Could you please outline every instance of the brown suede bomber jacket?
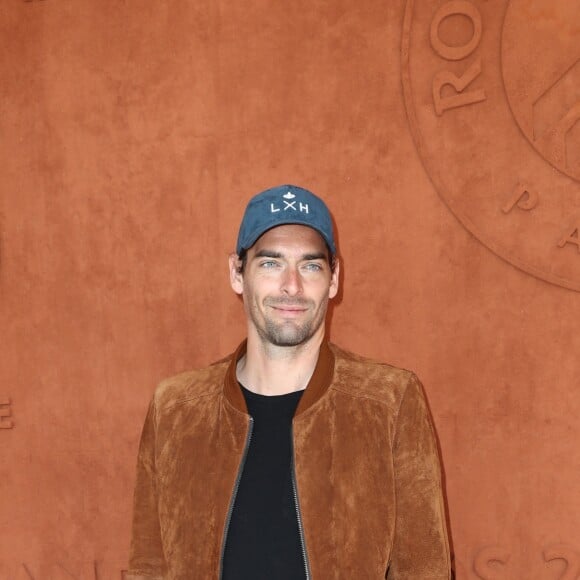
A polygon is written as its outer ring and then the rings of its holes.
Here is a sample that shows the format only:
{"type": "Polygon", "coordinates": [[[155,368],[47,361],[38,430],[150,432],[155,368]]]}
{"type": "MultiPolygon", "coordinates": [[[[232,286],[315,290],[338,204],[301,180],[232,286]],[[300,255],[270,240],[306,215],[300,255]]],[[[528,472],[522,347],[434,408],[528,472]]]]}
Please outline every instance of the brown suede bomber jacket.
{"type": "MultiPolygon", "coordinates": [[[[309,580],[449,580],[450,560],[438,454],[432,424],[420,382],[413,373],[384,364],[374,363],[324,342],[313,375],[301,399],[293,421],[294,466],[309,580]]],[[[138,459],[129,573],[126,580],[219,580],[228,518],[251,422],[236,377],[236,362],[245,352],[244,342],[232,356],[204,369],[185,373],[160,383],[151,402],[142,433],[138,459]]]]}

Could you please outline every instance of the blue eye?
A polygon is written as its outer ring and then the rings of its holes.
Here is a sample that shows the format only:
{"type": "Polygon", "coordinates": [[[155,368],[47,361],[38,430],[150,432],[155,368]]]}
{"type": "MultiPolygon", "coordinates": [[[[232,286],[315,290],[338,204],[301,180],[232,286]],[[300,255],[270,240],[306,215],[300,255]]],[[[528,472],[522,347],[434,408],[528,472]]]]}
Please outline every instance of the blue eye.
{"type": "Polygon", "coordinates": [[[319,263],[309,263],[305,265],[305,268],[309,271],[313,272],[317,272],[322,271],[323,268],[322,267],[319,263]]]}
{"type": "Polygon", "coordinates": [[[272,268],[276,266],[277,264],[275,261],[269,260],[260,263],[260,267],[265,268],[272,268]]]}

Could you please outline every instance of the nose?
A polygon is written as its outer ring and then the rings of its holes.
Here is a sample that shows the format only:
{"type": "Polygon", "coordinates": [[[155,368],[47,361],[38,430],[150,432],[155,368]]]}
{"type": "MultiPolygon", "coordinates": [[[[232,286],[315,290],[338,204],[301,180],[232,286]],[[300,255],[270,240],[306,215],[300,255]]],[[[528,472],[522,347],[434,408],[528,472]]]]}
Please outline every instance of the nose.
{"type": "Polygon", "coordinates": [[[282,281],[282,292],[290,296],[298,295],[302,293],[302,280],[299,272],[297,268],[293,267],[289,267],[284,270],[282,281]]]}

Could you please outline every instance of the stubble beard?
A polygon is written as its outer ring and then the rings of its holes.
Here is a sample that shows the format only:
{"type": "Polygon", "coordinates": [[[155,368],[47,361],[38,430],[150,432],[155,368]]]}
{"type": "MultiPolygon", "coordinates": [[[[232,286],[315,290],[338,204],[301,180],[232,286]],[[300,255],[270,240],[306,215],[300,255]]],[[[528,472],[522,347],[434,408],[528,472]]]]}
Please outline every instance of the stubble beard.
{"type": "MultiPolygon", "coordinates": [[[[290,320],[279,322],[272,319],[264,315],[263,320],[263,324],[259,324],[255,315],[253,316],[255,326],[262,341],[266,342],[275,346],[284,347],[294,347],[305,343],[313,336],[320,327],[324,320],[326,309],[326,304],[321,304],[313,317],[301,322],[294,320],[290,320]]],[[[265,307],[280,305],[298,305],[308,307],[312,307],[313,302],[307,301],[293,301],[277,299],[269,299],[264,302],[265,307]]]]}

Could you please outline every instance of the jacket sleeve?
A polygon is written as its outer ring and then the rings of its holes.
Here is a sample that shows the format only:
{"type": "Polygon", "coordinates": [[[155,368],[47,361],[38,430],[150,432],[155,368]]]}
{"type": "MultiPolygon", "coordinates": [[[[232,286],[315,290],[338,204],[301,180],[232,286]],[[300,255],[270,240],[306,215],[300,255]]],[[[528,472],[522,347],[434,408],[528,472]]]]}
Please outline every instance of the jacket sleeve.
{"type": "Polygon", "coordinates": [[[399,409],[393,445],[396,503],[395,535],[389,571],[387,576],[388,580],[448,580],[451,576],[450,558],[438,452],[433,426],[421,384],[415,375],[411,375],[399,409]]]}
{"type": "Polygon", "coordinates": [[[150,404],[143,428],[138,452],[136,481],[134,493],[132,531],[129,565],[129,569],[125,575],[126,580],[164,580],[166,567],[161,537],[158,509],[157,476],[155,462],[156,434],[156,412],[155,399],[150,404]]]}

